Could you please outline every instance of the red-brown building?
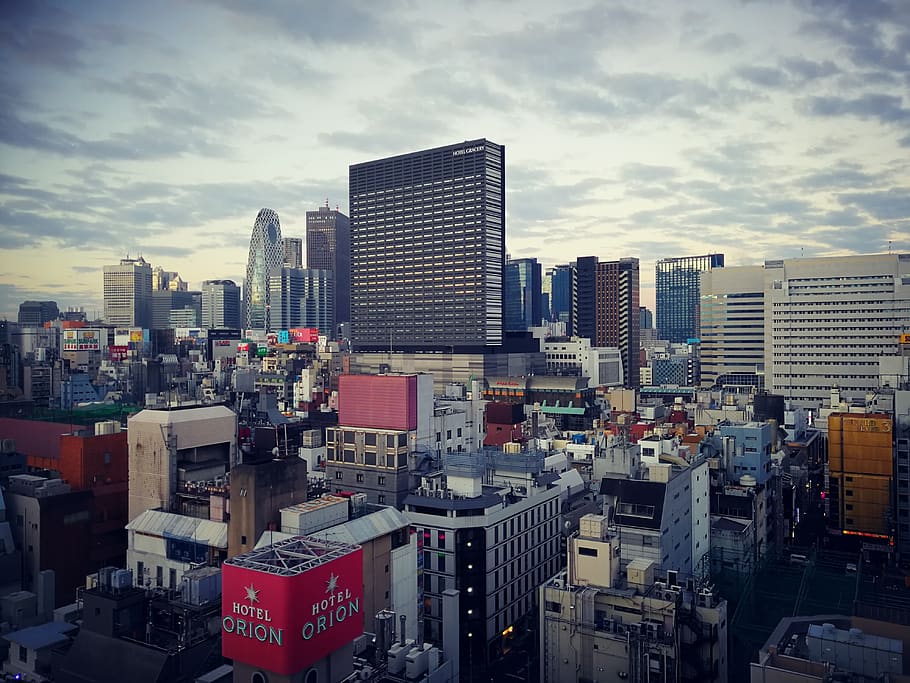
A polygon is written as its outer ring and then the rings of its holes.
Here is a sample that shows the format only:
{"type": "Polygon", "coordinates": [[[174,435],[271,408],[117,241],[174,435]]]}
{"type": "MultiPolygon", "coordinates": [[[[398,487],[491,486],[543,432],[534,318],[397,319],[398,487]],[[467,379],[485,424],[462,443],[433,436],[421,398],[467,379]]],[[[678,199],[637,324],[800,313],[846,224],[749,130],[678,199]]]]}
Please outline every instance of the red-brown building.
{"type": "Polygon", "coordinates": [[[128,456],[127,433],[119,430],[119,424],[114,422],[98,422],[94,428],[68,424],[4,418],[0,420],[0,438],[15,439],[17,450],[26,455],[28,466],[34,470],[47,470],[70,485],[72,491],[90,491],[91,532],[88,555],[92,570],[106,565],[125,566],[127,538],[125,527],[128,520],[128,456]]]}

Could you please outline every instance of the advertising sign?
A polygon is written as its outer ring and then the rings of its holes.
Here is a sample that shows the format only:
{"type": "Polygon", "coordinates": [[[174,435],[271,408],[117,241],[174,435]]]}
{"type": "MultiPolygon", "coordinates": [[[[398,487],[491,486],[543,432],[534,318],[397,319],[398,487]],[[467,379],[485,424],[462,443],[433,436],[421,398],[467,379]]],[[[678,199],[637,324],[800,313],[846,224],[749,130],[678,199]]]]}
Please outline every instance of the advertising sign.
{"type": "Polygon", "coordinates": [[[278,335],[278,344],[286,344],[290,343],[290,339],[288,330],[279,330],[278,335]]]}
{"type": "MultiPolygon", "coordinates": [[[[363,634],[363,568],[362,549],[352,546],[350,552],[336,557],[299,574],[278,574],[242,566],[244,555],[233,558],[222,566],[222,652],[225,657],[281,675],[296,674],[363,634]]],[[[246,554],[250,556],[265,549],[246,554]]]]}
{"type": "Polygon", "coordinates": [[[113,345],[108,347],[109,351],[109,356],[111,361],[123,361],[128,357],[129,349],[128,345],[113,345]]]}
{"type": "Polygon", "coordinates": [[[143,343],[143,330],[140,328],[130,328],[129,333],[129,342],[134,343],[143,343]]]}
{"type": "Polygon", "coordinates": [[[317,343],[318,341],[319,332],[317,328],[294,328],[288,330],[290,342],[295,343],[317,343]]]}
{"type": "Polygon", "coordinates": [[[130,339],[130,332],[129,328],[115,328],[114,333],[114,344],[118,346],[128,346],[130,339]]]}
{"type": "Polygon", "coordinates": [[[68,351],[100,351],[101,330],[95,329],[90,329],[78,328],[76,329],[67,329],[63,331],[63,350],[68,351]]]}
{"type": "Polygon", "coordinates": [[[249,346],[250,346],[248,342],[241,342],[240,344],[239,342],[237,348],[238,352],[245,353],[249,351],[249,346]]]}

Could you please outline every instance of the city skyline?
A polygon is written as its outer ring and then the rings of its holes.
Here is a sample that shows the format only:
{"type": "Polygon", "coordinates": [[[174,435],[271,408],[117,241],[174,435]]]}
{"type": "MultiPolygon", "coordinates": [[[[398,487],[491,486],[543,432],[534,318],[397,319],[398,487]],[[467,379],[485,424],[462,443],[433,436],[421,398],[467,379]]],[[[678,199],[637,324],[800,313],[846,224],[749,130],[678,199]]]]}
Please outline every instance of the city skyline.
{"type": "Polygon", "coordinates": [[[764,259],[910,251],[910,95],[910,6],[896,2],[728,2],[703,3],[692,13],[676,3],[573,3],[567,6],[472,2],[416,15],[403,5],[380,9],[335,2],[314,16],[278,2],[252,8],[217,2],[196,6],[170,5],[170,11],[89,1],[74,8],[34,3],[10,9],[0,21],[4,115],[0,169],[0,315],[15,320],[19,303],[32,298],[102,312],[102,268],[130,255],[177,272],[196,289],[207,279],[243,280],[250,223],[263,205],[277,210],[286,236],[304,237],[306,213],[328,201],[348,214],[348,165],[484,136],[506,146],[506,248],[514,258],[537,258],[545,268],[593,253],[603,260],[640,258],[643,304],[654,310],[654,264],[659,258],[724,252],[728,265],[760,264],[764,259]]]}

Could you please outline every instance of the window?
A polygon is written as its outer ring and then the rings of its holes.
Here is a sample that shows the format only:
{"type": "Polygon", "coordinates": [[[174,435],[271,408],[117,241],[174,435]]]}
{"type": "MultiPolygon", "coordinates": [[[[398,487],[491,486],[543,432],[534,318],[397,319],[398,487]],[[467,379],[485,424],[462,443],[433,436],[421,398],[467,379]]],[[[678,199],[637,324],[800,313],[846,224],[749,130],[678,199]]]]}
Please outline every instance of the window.
{"type": "Polygon", "coordinates": [[[377,480],[377,484],[380,486],[384,486],[386,482],[386,480],[385,475],[379,475],[377,480]]]}
{"type": "Polygon", "coordinates": [[[358,483],[362,483],[364,480],[364,475],[361,473],[357,473],[356,476],[356,480],[358,483]]]}
{"type": "Polygon", "coordinates": [[[138,560],[137,565],[137,579],[136,583],[140,586],[144,585],[144,562],[138,560]]]}
{"type": "Polygon", "coordinates": [[[22,662],[27,662],[27,651],[26,647],[20,645],[19,650],[19,660],[22,662]]]}
{"type": "Polygon", "coordinates": [[[583,546],[579,546],[578,551],[579,555],[591,557],[597,557],[598,553],[597,549],[583,546]]]}
{"type": "Polygon", "coordinates": [[[379,493],[378,498],[378,504],[385,504],[386,500],[386,499],[385,495],[379,493]]]}
{"type": "Polygon", "coordinates": [[[241,538],[241,543],[242,545],[246,545],[247,543],[247,537],[244,535],[242,535],[241,538]]]}
{"type": "Polygon", "coordinates": [[[343,472],[339,470],[336,470],[335,475],[336,480],[340,480],[343,479],[343,472]]]}
{"type": "Polygon", "coordinates": [[[177,584],[176,569],[171,568],[169,571],[169,586],[172,590],[177,588],[177,584]]]}
{"type": "Polygon", "coordinates": [[[159,565],[156,568],[156,585],[160,587],[163,586],[163,567],[159,565]]]}

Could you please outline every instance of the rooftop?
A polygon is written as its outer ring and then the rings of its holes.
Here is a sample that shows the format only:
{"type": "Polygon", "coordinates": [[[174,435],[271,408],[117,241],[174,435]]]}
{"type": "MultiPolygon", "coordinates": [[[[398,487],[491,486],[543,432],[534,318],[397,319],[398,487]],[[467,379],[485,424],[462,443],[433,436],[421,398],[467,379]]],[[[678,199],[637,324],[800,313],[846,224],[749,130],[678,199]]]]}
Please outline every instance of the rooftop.
{"type": "Polygon", "coordinates": [[[34,650],[45,648],[68,640],[68,635],[79,629],[77,625],[67,622],[54,621],[6,634],[4,638],[10,642],[34,650]]]}
{"type": "Polygon", "coordinates": [[[356,545],[321,539],[311,536],[296,536],[228,559],[224,564],[284,576],[292,576],[307,572],[311,569],[349,554],[360,548],[356,545]]]}

